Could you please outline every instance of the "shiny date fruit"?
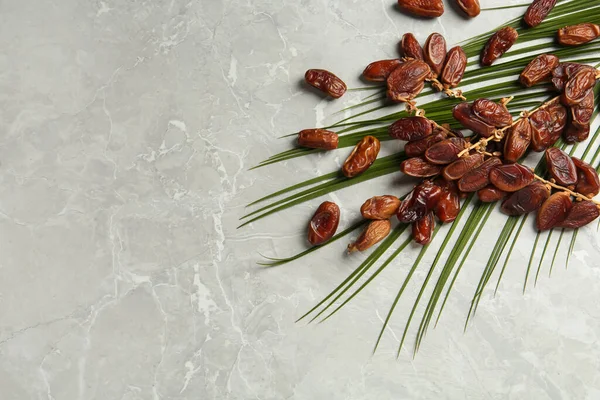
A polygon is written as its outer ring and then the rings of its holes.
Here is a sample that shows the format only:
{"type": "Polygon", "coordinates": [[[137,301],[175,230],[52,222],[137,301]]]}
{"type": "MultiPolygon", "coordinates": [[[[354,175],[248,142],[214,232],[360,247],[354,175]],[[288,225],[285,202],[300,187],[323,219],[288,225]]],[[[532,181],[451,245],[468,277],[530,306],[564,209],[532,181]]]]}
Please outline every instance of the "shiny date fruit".
{"type": "Polygon", "coordinates": [[[376,159],[380,149],[380,143],[378,139],[372,136],[365,136],[355,147],[344,163],[342,170],[344,176],[351,178],[360,174],[367,170],[376,159]]]}
{"type": "Polygon", "coordinates": [[[548,54],[544,54],[538,56],[530,62],[520,75],[520,82],[527,87],[531,87],[538,83],[549,80],[552,76],[552,72],[559,64],[559,58],[554,55],[548,54]]]}
{"type": "Polygon", "coordinates": [[[338,227],[340,216],[340,210],[336,203],[326,201],[320,205],[311,219],[308,228],[308,240],[311,245],[319,245],[329,240],[335,233],[338,227]]]}
{"type": "Polygon", "coordinates": [[[441,222],[446,223],[453,222],[457,217],[460,211],[460,197],[455,183],[450,181],[450,182],[443,179],[437,179],[434,183],[442,189],[442,193],[437,203],[434,208],[434,212],[441,222]]]}
{"type": "Polygon", "coordinates": [[[437,17],[441,16],[444,12],[444,5],[442,0],[398,0],[398,4],[399,8],[410,14],[422,17],[426,17],[430,18],[437,17]]]}
{"type": "Polygon", "coordinates": [[[530,122],[528,118],[523,118],[518,121],[508,132],[505,138],[504,150],[503,155],[505,161],[512,162],[516,162],[524,156],[531,142],[532,134],[532,130],[530,122]]]}
{"type": "Polygon", "coordinates": [[[355,242],[348,245],[348,252],[360,251],[364,251],[368,249],[385,238],[391,230],[391,224],[390,220],[375,220],[370,222],[355,242]]]}
{"type": "Polygon", "coordinates": [[[594,110],[595,104],[595,98],[594,91],[590,89],[584,98],[580,103],[575,105],[571,107],[571,123],[579,128],[585,128],[590,125],[592,118],[594,110]]]}
{"type": "Polygon", "coordinates": [[[400,207],[401,201],[397,197],[389,195],[385,195],[383,196],[376,196],[369,199],[360,207],[361,214],[365,219],[376,220],[388,219],[395,215],[400,207]]]}
{"type": "Polygon", "coordinates": [[[462,80],[467,64],[467,57],[462,47],[456,46],[449,51],[447,55],[445,64],[441,73],[440,80],[445,86],[452,88],[458,86],[462,80]]]}
{"type": "Polygon", "coordinates": [[[473,103],[472,108],[473,113],[482,121],[488,125],[500,128],[511,125],[513,121],[512,116],[505,105],[497,103],[487,99],[478,99],[473,103]]]}
{"type": "Polygon", "coordinates": [[[397,102],[403,102],[411,100],[419,94],[424,87],[425,80],[431,73],[429,66],[424,62],[420,60],[409,60],[396,68],[390,75],[387,80],[387,95],[390,100],[397,102]]]}
{"type": "Polygon", "coordinates": [[[534,180],[534,174],[532,170],[520,164],[515,163],[513,164],[508,164],[495,167],[490,172],[489,178],[491,183],[498,188],[506,192],[515,192],[531,184],[534,180]]]}
{"type": "Polygon", "coordinates": [[[425,181],[414,188],[412,192],[403,200],[398,211],[397,216],[398,220],[403,223],[411,223],[417,221],[425,216],[428,212],[432,211],[442,195],[442,189],[430,181],[425,181]]]}
{"type": "Polygon", "coordinates": [[[550,196],[550,189],[544,184],[538,181],[536,181],[524,188],[509,195],[503,202],[501,206],[501,212],[510,216],[515,216],[524,215],[539,209],[542,205],[550,196]]]}
{"type": "Polygon", "coordinates": [[[419,60],[423,60],[423,50],[421,46],[415,36],[411,33],[404,34],[400,43],[400,53],[406,58],[410,58],[419,60]]]}
{"type": "Polygon", "coordinates": [[[389,133],[392,138],[407,141],[413,141],[422,139],[432,134],[433,132],[433,126],[431,121],[425,117],[413,116],[399,119],[389,127],[389,133]]]}
{"type": "Polygon", "coordinates": [[[539,231],[543,231],[551,229],[562,223],[566,218],[572,206],[572,201],[570,195],[564,192],[557,192],[549,197],[541,206],[538,212],[536,224],[539,231]]]}
{"type": "Polygon", "coordinates": [[[582,69],[573,75],[566,83],[560,99],[562,104],[569,106],[575,105],[583,101],[589,90],[595,86],[596,82],[596,72],[588,69],[582,69]]]}
{"type": "Polygon", "coordinates": [[[439,165],[444,165],[452,163],[459,158],[458,154],[465,149],[467,143],[463,138],[453,137],[437,143],[430,147],[425,153],[425,158],[431,163],[439,165]]]}
{"type": "Polygon", "coordinates": [[[564,221],[558,224],[557,227],[572,229],[580,228],[592,222],[600,216],[600,211],[595,203],[588,201],[581,201],[573,204],[564,221]]]}
{"type": "Polygon", "coordinates": [[[397,68],[402,62],[398,59],[391,59],[389,60],[384,60],[376,61],[368,65],[363,72],[363,78],[369,81],[378,82],[385,82],[393,70],[397,68]]]}
{"type": "Polygon", "coordinates": [[[531,27],[534,27],[538,25],[543,21],[553,8],[555,5],[557,0],[534,0],[527,10],[525,14],[524,19],[525,23],[531,27]]]}
{"type": "Polygon", "coordinates": [[[553,144],[556,142],[564,130],[567,124],[568,120],[568,113],[567,108],[555,100],[555,101],[549,104],[546,109],[550,113],[551,117],[551,137],[555,140],[551,143],[553,144]]]}
{"type": "Polygon", "coordinates": [[[310,85],[318,89],[334,98],[339,98],[343,96],[347,89],[346,84],[338,77],[329,71],[320,69],[308,69],[305,74],[305,81],[310,85]]]}
{"type": "Polygon", "coordinates": [[[338,148],[338,135],[334,132],[323,129],[307,129],[299,132],[298,137],[298,145],[304,147],[309,148],[331,150],[338,148]]]}
{"type": "Polygon", "coordinates": [[[568,62],[559,64],[552,72],[552,82],[555,88],[560,92],[564,91],[564,88],[567,82],[573,75],[582,70],[588,70],[595,73],[595,68],[587,65],[576,63],[568,62]]]}
{"type": "Polygon", "coordinates": [[[400,166],[400,170],[405,174],[410,176],[415,177],[425,178],[434,176],[440,174],[442,170],[441,166],[430,163],[425,158],[421,157],[414,157],[406,160],[402,162],[400,166]]]}
{"type": "Polygon", "coordinates": [[[490,66],[499,58],[509,50],[518,38],[518,33],[513,27],[505,27],[497,32],[490,38],[485,46],[481,55],[481,64],[485,66],[490,66]]]}
{"type": "Polygon", "coordinates": [[[429,212],[426,216],[421,219],[417,221],[412,223],[412,235],[415,242],[421,245],[426,245],[430,243],[432,239],[433,233],[435,226],[435,222],[433,213],[429,212]]]}
{"type": "Polygon", "coordinates": [[[434,133],[422,139],[409,142],[405,144],[404,150],[407,157],[414,157],[421,156],[425,154],[426,150],[434,144],[446,139],[447,135],[443,132],[437,132],[439,133],[434,133]]]}
{"type": "Polygon", "coordinates": [[[495,129],[496,128],[480,120],[473,112],[471,104],[465,102],[457,105],[453,109],[453,117],[463,126],[484,137],[488,137],[494,134],[495,129]]]}
{"type": "Polygon", "coordinates": [[[480,7],[479,0],[456,0],[457,5],[458,5],[464,13],[468,16],[472,18],[478,16],[480,13],[480,7]]]}
{"type": "Polygon", "coordinates": [[[497,202],[507,196],[507,192],[503,191],[492,185],[489,185],[484,188],[476,192],[478,196],[481,201],[486,203],[490,203],[497,202]]]}
{"type": "Polygon", "coordinates": [[[554,180],[561,186],[568,187],[577,183],[578,177],[576,167],[570,156],[559,148],[554,147],[546,150],[545,157],[546,164],[548,171],[554,180]]]}
{"type": "Polygon", "coordinates": [[[490,183],[490,171],[497,166],[502,164],[501,160],[496,157],[491,157],[485,161],[478,167],[466,173],[458,182],[458,187],[461,192],[467,192],[465,193],[475,192],[489,185],[490,183]]]}
{"type": "Polygon", "coordinates": [[[444,63],[446,59],[447,51],[446,42],[444,38],[441,34],[437,33],[432,33],[428,38],[423,49],[424,51],[424,61],[428,64],[432,71],[434,76],[437,77],[441,74],[444,63]]]}
{"type": "Polygon", "coordinates": [[[588,197],[594,197],[600,193],[600,179],[596,170],[589,164],[585,162],[578,158],[573,157],[572,160],[577,170],[578,178],[577,184],[575,188],[575,191],[588,197]]]}
{"type": "Polygon", "coordinates": [[[589,137],[590,131],[590,125],[579,127],[573,124],[569,124],[564,134],[564,138],[567,143],[583,142],[589,137]]]}
{"type": "Polygon", "coordinates": [[[532,131],[531,149],[537,152],[540,152],[551,146],[558,138],[553,141],[554,138],[553,133],[553,119],[551,114],[545,109],[539,109],[530,116],[530,123],[532,131]]]}
{"type": "Polygon", "coordinates": [[[443,173],[443,177],[447,180],[452,181],[457,180],[463,177],[467,172],[472,170],[480,166],[484,161],[484,155],[480,153],[476,153],[463,157],[455,161],[444,168],[443,173]]]}
{"type": "Polygon", "coordinates": [[[583,23],[577,25],[569,26],[559,29],[558,34],[558,40],[560,44],[568,46],[576,46],[587,43],[599,37],[600,35],[600,26],[592,23],[583,23]]]}

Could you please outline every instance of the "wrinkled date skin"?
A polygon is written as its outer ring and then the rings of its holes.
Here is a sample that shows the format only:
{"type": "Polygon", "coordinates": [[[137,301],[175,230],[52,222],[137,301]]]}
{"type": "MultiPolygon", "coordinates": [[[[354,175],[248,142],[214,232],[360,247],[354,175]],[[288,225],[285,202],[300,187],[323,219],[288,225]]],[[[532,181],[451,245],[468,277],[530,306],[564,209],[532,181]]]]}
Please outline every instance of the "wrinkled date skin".
{"type": "Polygon", "coordinates": [[[465,12],[468,16],[472,18],[478,16],[480,13],[480,7],[479,0],[456,0],[457,5],[461,8],[461,10],[465,12]]]}
{"type": "Polygon", "coordinates": [[[536,224],[539,231],[543,231],[551,229],[562,223],[566,218],[572,206],[572,201],[569,195],[564,192],[557,192],[549,197],[542,205],[538,212],[536,224]]]}
{"type": "Polygon", "coordinates": [[[409,13],[417,16],[426,17],[432,18],[441,16],[444,12],[444,5],[442,0],[398,0],[398,6],[403,10],[409,13]]]}
{"type": "Polygon", "coordinates": [[[421,46],[415,36],[411,33],[404,34],[400,43],[400,53],[406,58],[410,58],[419,60],[423,60],[423,50],[421,46]]]}
{"type": "Polygon", "coordinates": [[[523,118],[518,121],[511,129],[509,129],[505,139],[504,151],[503,155],[505,160],[509,162],[516,162],[524,156],[531,142],[532,134],[532,130],[530,122],[528,118],[523,118]]]}
{"type": "Polygon", "coordinates": [[[467,57],[462,47],[456,46],[449,51],[441,74],[440,81],[445,85],[451,88],[458,86],[462,80],[467,66],[467,57]]]}
{"type": "Polygon", "coordinates": [[[582,142],[586,140],[589,136],[590,132],[590,125],[582,127],[575,126],[574,124],[569,124],[565,132],[564,137],[566,142],[569,143],[582,142]]]}
{"type": "Polygon", "coordinates": [[[360,207],[361,214],[365,219],[376,220],[388,219],[397,213],[401,202],[397,197],[390,195],[386,195],[382,196],[376,196],[369,199],[360,207]]]}
{"type": "Polygon", "coordinates": [[[346,84],[342,80],[332,73],[326,70],[318,69],[309,69],[305,74],[305,81],[310,85],[318,89],[334,98],[339,98],[343,96],[347,89],[346,84]]]}
{"type": "Polygon", "coordinates": [[[527,87],[531,87],[538,83],[549,80],[552,76],[552,72],[559,64],[559,59],[557,56],[549,54],[543,54],[532,60],[522,72],[520,76],[520,82],[527,87]]]}
{"type": "Polygon", "coordinates": [[[463,126],[484,137],[488,137],[494,134],[495,127],[492,126],[480,120],[473,112],[471,104],[465,102],[457,105],[453,108],[453,117],[463,126]]]}
{"type": "Polygon", "coordinates": [[[433,210],[440,198],[442,193],[442,189],[430,181],[425,181],[414,188],[412,192],[403,200],[398,211],[397,216],[400,222],[405,223],[410,223],[415,222],[424,217],[429,212],[433,210]]]}
{"type": "Polygon", "coordinates": [[[442,169],[441,166],[429,163],[425,158],[421,157],[414,157],[406,160],[402,162],[400,166],[400,170],[405,174],[410,176],[415,177],[425,178],[435,176],[441,173],[442,169]]]}
{"type": "Polygon", "coordinates": [[[595,73],[595,69],[592,67],[587,65],[576,63],[566,62],[568,63],[562,63],[552,71],[552,82],[555,88],[560,92],[564,91],[564,88],[568,80],[575,74],[581,70],[588,70],[595,73]]]}
{"type": "Polygon", "coordinates": [[[555,5],[557,0],[534,0],[527,10],[525,14],[524,19],[525,23],[531,27],[534,27],[538,25],[543,21],[553,8],[555,5]]]}
{"type": "Polygon", "coordinates": [[[398,59],[391,59],[389,60],[384,60],[376,61],[368,65],[363,72],[363,76],[365,80],[376,82],[385,82],[393,70],[397,68],[402,62],[398,59]]]}
{"type": "Polygon", "coordinates": [[[478,196],[481,201],[487,203],[491,203],[496,202],[506,197],[507,193],[503,191],[492,185],[489,185],[484,188],[479,190],[477,193],[478,196]]]}
{"type": "Polygon", "coordinates": [[[587,93],[584,98],[580,103],[575,105],[571,107],[571,123],[577,127],[584,129],[590,125],[592,118],[594,110],[595,104],[595,100],[594,91],[590,89],[587,93]]]}
{"type": "Polygon", "coordinates": [[[348,252],[360,251],[364,251],[368,249],[385,238],[391,230],[391,224],[390,220],[375,220],[370,222],[362,233],[353,244],[348,245],[348,252]]]}
{"type": "Polygon", "coordinates": [[[378,139],[372,136],[365,136],[356,146],[345,162],[342,168],[342,172],[346,177],[351,178],[360,174],[367,170],[376,159],[380,149],[380,143],[378,139]]]}
{"type": "Polygon", "coordinates": [[[440,142],[447,138],[446,134],[442,132],[438,132],[419,140],[409,142],[405,144],[404,150],[407,157],[415,157],[424,155],[427,149],[436,143],[440,142]]]}
{"type": "Polygon", "coordinates": [[[578,175],[578,179],[575,191],[588,197],[594,197],[600,193],[600,179],[595,169],[589,164],[585,162],[578,158],[573,157],[572,160],[577,170],[578,175]]]}
{"type": "Polygon", "coordinates": [[[473,103],[472,108],[473,113],[482,121],[488,125],[498,128],[505,127],[511,125],[513,121],[512,116],[505,105],[496,103],[487,99],[478,99],[473,103]]]}
{"type": "Polygon", "coordinates": [[[576,184],[578,179],[577,170],[574,163],[568,154],[558,148],[554,147],[546,150],[545,155],[545,159],[548,171],[552,177],[559,185],[567,187],[576,184]]]}
{"type": "Polygon", "coordinates": [[[441,222],[446,223],[453,222],[457,217],[460,211],[460,197],[455,183],[446,181],[443,179],[439,179],[434,182],[443,190],[437,203],[434,208],[434,212],[441,222]]]}
{"type": "Polygon", "coordinates": [[[532,150],[539,152],[543,151],[547,148],[554,144],[559,137],[555,138],[554,133],[553,118],[547,109],[539,109],[530,116],[530,123],[532,131],[532,137],[531,146],[532,150]]]}
{"type": "Polygon", "coordinates": [[[298,137],[298,145],[303,147],[319,149],[330,150],[336,149],[338,146],[338,135],[334,132],[323,129],[307,129],[299,132],[298,137]]]}
{"type": "Polygon", "coordinates": [[[534,173],[528,168],[519,164],[513,163],[515,164],[510,164],[498,166],[491,170],[489,177],[491,183],[498,188],[506,192],[515,192],[531,184],[534,180],[534,173]]]}
{"type": "Polygon", "coordinates": [[[441,34],[437,33],[432,33],[428,38],[425,44],[424,49],[424,58],[425,62],[429,65],[434,76],[437,77],[441,74],[444,63],[446,59],[447,51],[446,42],[444,38],[441,34]]]}
{"type": "Polygon", "coordinates": [[[459,159],[458,154],[466,148],[466,142],[463,138],[453,137],[454,138],[447,139],[437,143],[430,147],[425,153],[425,158],[431,163],[439,165],[447,165],[459,159]]]}
{"type": "Polygon", "coordinates": [[[431,73],[429,66],[424,62],[420,60],[409,60],[396,68],[390,75],[387,80],[387,95],[390,100],[397,102],[402,102],[410,100],[417,96],[421,92],[424,87],[424,81],[431,73]]]}
{"type": "Polygon", "coordinates": [[[325,202],[320,205],[310,221],[308,229],[308,240],[311,245],[319,245],[329,240],[335,233],[338,227],[340,216],[340,210],[336,203],[330,202],[325,202]]]}
{"type": "Polygon", "coordinates": [[[465,193],[475,192],[489,185],[490,181],[489,176],[492,169],[502,164],[501,160],[496,157],[491,157],[485,161],[478,167],[466,173],[458,182],[458,187],[461,192],[467,192],[465,193]]]}
{"type": "Polygon", "coordinates": [[[556,226],[563,228],[575,229],[580,228],[592,222],[600,216],[600,211],[597,205],[590,201],[583,201],[579,202],[575,202],[571,208],[565,220],[556,226]]]}
{"type": "Polygon", "coordinates": [[[501,205],[501,211],[510,216],[517,216],[527,214],[540,208],[545,201],[550,197],[550,190],[546,185],[538,181],[535,181],[530,185],[522,189],[511,194],[501,205]]]}
{"type": "Polygon", "coordinates": [[[481,64],[485,66],[490,66],[499,58],[507,52],[518,39],[518,33],[513,27],[505,27],[494,34],[487,42],[481,55],[481,64]]]}
{"type": "Polygon", "coordinates": [[[587,43],[599,37],[600,35],[600,26],[592,23],[584,23],[576,25],[564,27],[558,31],[558,40],[560,44],[568,46],[576,46],[587,43]]]}
{"type": "Polygon", "coordinates": [[[564,88],[564,91],[561,96],[561,103],[567,106],[573,106],[583,101],[589,90],[595,86],[596,82],[595,72],[588,69],[582,69],[569,78],[564,88]]]}
{"type": "Polygon", "coordinates": [[[424,117],[416,116],[401,118],[389,127],[389,133],[392,138],[407,141],[413,141],[422,139],[432,134],[433,132],[433,126],[430,120],[424,117]]]}
{"type": "Polygon", "coordinates": [[[484,155],[480,153],[476,153],[463,157],[455,161],[444,168],[443,173],[443,177],[447,180],[452,181],[457,180],[463,177],[467,172],[472,170],[480,166],[484,161],[484,155]]]}
{"type": "Polygon", "coordinates": [[[412,235],[415,242],[421,245],[426,245],[430,243],[432,239],[433,232],[435,227],[435,223],[434,216],[432,212],[431,212],[421,219],[417,221],[412,223],[412,235]]]}

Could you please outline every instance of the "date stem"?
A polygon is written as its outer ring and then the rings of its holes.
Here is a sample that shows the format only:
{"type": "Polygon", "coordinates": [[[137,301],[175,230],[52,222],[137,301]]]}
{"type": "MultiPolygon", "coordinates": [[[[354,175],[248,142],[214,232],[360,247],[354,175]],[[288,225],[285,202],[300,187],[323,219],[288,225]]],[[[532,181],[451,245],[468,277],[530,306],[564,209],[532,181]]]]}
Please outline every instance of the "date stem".
{"type": "Polygon", "coordinates": [[[551,187],[565,192],[574,197],[579,201],[589,201],[595,203],[600,209],[600,201],[595,200],[582,194],[575,192],[569,189],[559,185],[552,181],[547,180],[539,176],[534,174],[534,178],[545,184],[551,187]]]}
{"type": "Polygon", "coordinates": [[[447,85],[442,84],[437,78],[433,78],[429,79],[426,79],[426,81],[431,82],[434,89],[447,95],[448,97],[462,99],[460,100],[466,101],[467,99],[463,94],[462,90],[459,89],[453,90],[447,85]]]}

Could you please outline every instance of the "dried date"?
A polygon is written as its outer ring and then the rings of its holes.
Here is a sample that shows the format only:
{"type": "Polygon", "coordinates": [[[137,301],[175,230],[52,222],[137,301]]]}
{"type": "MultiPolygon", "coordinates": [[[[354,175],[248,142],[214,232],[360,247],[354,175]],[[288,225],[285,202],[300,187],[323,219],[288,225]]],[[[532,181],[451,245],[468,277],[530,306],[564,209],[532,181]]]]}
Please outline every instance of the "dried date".
{"type": "Polygon", "coordinates": [[[505,139],[504,150],[503,156],[506,161],[511,162],[516,162],[524,156],[531,142],[532,134],[532,130],[530,122],[528,118],[523,118],[518,121],[511,129],[509,129],[505,139]]]}
{"type": "Polygon", "coordinates": [[[409,142],[405,144],[404,150],[407,157],[415,157],[424,155],[427,149],[433,145],[443,140],[448,136],[443,132],[438,132],[430,135],[422,139],[409,142]]]}
{"type": "Polygon", "coordinates": [[[588,70],[595,73],[595,69],[592,67],[587,65],[576,63],[568,62],[559,64],[552,72],[552,82],[555,88],[560,92],[564,91],[564,88],[568,80],[576,73],[582,70],[588,70]]]}
{"type": "Polygon", "coordinates": [[[465,102],[457,105],[453,108],[453,117],[463,126],[484,137],[488,137],[494,134],[495,127],[485,123],[478,118],[473,112],[471,104],[465,102]]]}
{"type": "Polygon", "coordinates": [[[329,240],[335,233],[338,227],[340,216],[340,210],[336,203],[326,201],[320,205],[311,219],[308,228],[308,240],[311,245],[319,245],[329,240]]]}
{"type": "Polygon", "coordinates": [[[567,119],[566,109],[559,104],[555,106],[542,109],[540,109],[534,112],[530,117],[530,121],[532,132],[531,148],[536,152],[540,152],[551,146],[559,139],[567,119]]]}
{"type": "Polygon", "coordinates": [[[596,72],[588,69],[582,69],[569,78],[564,87],[564,91],[560,98],[562,103],[567,106],[573,106],[583,101],[589,90],[595,86],[596,82],[596,72]]]}
{"type": "Polygon", "coordinates": [[[569,143],[582,142],[586,140],[589,136],[590,132],[590,125],[579,127],[573,124],[569,124],[565,132],[564,137],[566,142],[569,143]]]}
{"type": "Polygon", "coordinates": [[[397,213],[401,202],[397,197],[390,195],[386,195],[382,196],[376,196],[369,199],[360,207],[361,214],[365,219],[376,220],[388,219],[397,213]]]}
{"type": "Polygon", "coordinates": [[[422,157],[414,157],[406,160],[402,162],[400,166],[400,170],[405,174],[413,177],[417,177],[424,178],[431,177],[437,175],[441,173],[442,167],[438,165],[432,164],[422,157]]]}
{"type": "Polygon", "coordinates": [[[458,182],[458,187],[461,192],[467,192],[465,193],[475,192],[489,185],[490,183],[490,171],[497,166],[502,164],[501,160],[497,157],[491,157],[485,161],[478,167],[466,173],[458,182]]]}
{"type": "Polygon", "coordinates": [[[441,75],[440,80],[443,84],[451,88],[458,86],[462,80],[467,64],[467,56],[461,46],[455,46],[448,53],[446,59],[441,75]]]}
{"type": "Polygon", "coordinates": [[[449,182],[443,179],[439,179],[434,182],[443,190],[437,203],[434,208],[434,212],[441,222],[447,223],[452,222],[456,219],[460,211],[460,197],[455,182],[449,182]]]}
{"type": "Polygon", "coordinates": [[[399,119],[389,127],[389,133],[392,138],[407,141],[413,141],[422,139],[432,134],[433,132],[433,126],[431,121],[425,117],[413,116],[399,119]]]}
{"type": "Polygon", "coordinates": [[[570,156],[559,148],[554,147],[546,150],[545,157],[546,164],[548,171],[552,177],[559,185],[568,187],[577,183],[578,177],[575,165],[570,156]]]}
{"type": "Polygon", "coordinates": [[[539,209],[542,205],[550,196],[550,189],[544,184],[538,181],[534,181],[533,183],[526,187],[509,195],[503,202],[501,206],[501,211],[506,214],[512,216],[524,215],[539,209]]]}
{"type": "Polygon", "coordinates": [[[346,84],[338,77],[329,71],[320,69],[308,69],[305,74],[305,81],[310,85],[318,89],[334,98],[339,98],[343,96],[347,89],[346,84]]]}
{"type": "Polygon", "coordinates": [[[418,41],[412,33],[404,34],[400,43],[400,47],[401,53],[405,58],[410,58],[419,60],[423,60],[423,50],[421,46],[418,41]]]}
{"type": "Polygon", "coordinates": [[[365,80],[376,82],[385,82],[393,70],[397,68],[402,62],[398,59],[391,59],[389,60],[384,60],[376,61],[368,65],[363,72],[363,76],[365,80]]]}
{"type": "Polygon", "coordinates": [[[486,124],[498,128],[505,127],[511,125],[513,121],[512,116],[506,106],[487,99],[478,99],[473,103],[472,108],[473,114],[486,124]]]}
{"type": "Polygon", "coordinates": [[[522,72],[520,76],[520,82],[527,87],[531,87],[538,83],[549,80],[552,76],[552,72],[559,64],[559,58],[554,55],[548,54],[543,54],[532,60],[522,72]]]}
{"type": "Polygon", "coordinates": [[[570,195],[564,192],[557,192],[549,197],[541,206],[538,212],[536,224],[539,231],[543,231],[551,229],[562,223],[566,218],[572,206],[572,201],[570,195]]]}
{"type": "Polygon", "coordinates": [[[346,177],[351,178],[360,174],[367,170],[376,159],[380,149],[380,143],[378,139],[372,136],[365,136],[355,147],[352,152],[346,160],[342,168],[342,172],[346,177]]]}
{"type": "Polygon", "coordinates": [[[490,172],[489,178],[491,183],[498,188],[506,192],[515,192],[531,184],[534,180],[534,174],[532,170],[520,164],[515,163],[513,164],[508,164],[495,167],[490,172]]]}
{"type": "Polygon", "coordinates": [[[437,33],[432,33],[428,38],[425,44],[424,49],[424,58],[425,62],[429,65],[434,76],[437,77],[441,74],[444,63],[446,59],[447,51],[446,42],[444,38],[441,34],[437,33]]]}
{"type": "Polygon", "coordinates": [[[480,13],[480,7],[479,0],[456,0],[457,5],[458,5],[464,13],[468,16],[472,18],[478,16],[480,13]]]}
{"type": "Polygon", "coordinates": [[[431,73],[429,66],[424,62],[420,60],[409,60],[396,68],[389,76],[387,80],[387,94],[389,99],[396,102],[403,102],[411,100],[419,94],[424,87],[425,80],[431,73]]]}
{"type": "Polygon", "coordinates": [[[423,181],[420,185],[416,186],[413,190],[402,202],[398,211],[397,216],[400,222],[405,223],[411,223],[417,221],[425,216],[429,212],[433,210],[440,198],[442,193],[442,189],[430,181],[423,181]]]}
{"type": "Polygon", "coordinates": [[[307,129],[299,132],[298,137],[298,145],[304,147],[318,149],[332,150],[338,148],[338,135],[334,132],[323,129],[307,129]]]}
{"type": "Polygon", "coordinates": [[[585,128],[589,126],[591,122],[594,110],[595,104],[595,98],[594,91],[590,89],[587,93],[584,98],[580,103],[575,105],[571,107],[571,123],[579,128],[585,128]]]}
{"type": "Polygon", "coordinates": [[[453,137],[437,143],[430,147],[425,153],[425,158],[431,163],[439,165],[444,165],[452,163],[458,159],[458,154],[466,148],[466,142],[463,138],[453,137]]]}
{"type": "Polygon", "coordinates": [[[457,180],[463,177],[467,172],[472,170],[480,166],[484,161],[484,155],[480,153],[476,153],[463,157],[455,161],[444,168],[443,173],[443,177],[447,180],[452,181],[457,180]]]}
{"type": "Polygon", "coordinates": [[[577,25],[569,26],[559,29],[558,34],[558,40],[560,44],[568,46],[576,46],[587,43],[599,37],[600,35],[600,26],[592,23],[583,23],[577,25]]]}
{"type": "Polygon", "coordinates": [[[421,219],[417,221],[412,223],[412,235],[415,242],[421,245],[426,245],[430,243],[432,239],[433,233],[435,226],[435,222],[433,212],[429,212],[426,216],[421,219]]]}
{"type": "Polygon", "coordinates": [[[527,10],[525,14],[524,19],[525,23],[531,27],[534,27],[538,25],[543,21],[553,8],[555,5],[557,0],[534,0],[527,10]]]}
{"type": "Polygon", "coordinates": [[[600,211],[595,203],[588,201],[581,201],[573,204],[564,221],[558,224],[557,226],[563,228],[575,229],[580,228],[592,222],[600,216],[600,211]]]}
{"type": "Polygon", "coordinates": [[[444,12],[444,5],[442,0],[398,0],[398,6],[406,12],[416,16],[432,18],[441,16],[444,12]]]}
{"type": "Polygon", "coordinates": [[[355,242],[348,245],[348,252],[360,251],[364,251],[368,249],[385,238],[391,230],[391,224],[390,220],[374,220],[367,225],[367,226],[355,242]]]}
{"type": "Polygon", "coordinates": [[[575,191],[588,197],[594,197],[600,193],[600,179],[596,170],[589,164],[585,162],[578,158],[573,157],[572,160],[577,170],[578,178],[577,184],[575,188],[575,191]]]}
{"type": "Polygon", "coordinates": [[[485,46],[481,55],[481,63],[485,66],[490,66],[499,58],[507,52],[518,39],[518,33],[513,27],[505,27],[500,30],[490,37],[490,38],[485,46]]]}
{"type": "Polygon", "coordinates": [[[492,185],[489,185],[480,190],[476,192],[478,196],[481,201],[486,203],[490,203],[497,202],[507,196],[507,192],[503,191],[492,185]]]}

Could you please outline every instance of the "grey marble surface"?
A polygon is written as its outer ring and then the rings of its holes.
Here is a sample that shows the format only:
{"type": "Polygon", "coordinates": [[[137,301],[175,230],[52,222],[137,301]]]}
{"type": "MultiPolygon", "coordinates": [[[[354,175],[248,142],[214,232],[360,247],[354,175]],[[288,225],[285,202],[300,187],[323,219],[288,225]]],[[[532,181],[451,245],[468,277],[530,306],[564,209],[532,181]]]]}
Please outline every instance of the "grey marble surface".
{"type": "MultiPolygon", "coordinates": [[[[594,226],[581,232],[569,270],[565,270],[565,252],[560,252],[550,280],[547,263],[536,286],[521,294],[525,266],[535,234],[528,224],[496,297],[486,293],[473,324],[463,333],[464,318],[482,267],[505,219],[494,213],[483,241],[466,264],[438,326],[429,332],[417,358],[411,358],[412,334],[398,360],[395,353],[407,315],[426,272],[425,266],[416,272],[375,356],[370,352],[384,317],[417,249],[411,248],[372,285],[329,322],[318,325],[297,324],[293,321],[325,295],[366,257],[343,255],[344,243],[337,243],[318,254],[280,268],[261,270],[256,265],[260,254],[284,257],[304,248],[304,225],[321,198],[238,230],[236,226],[249,200],[338,167],[346,152],[293,160],[273,167],[251,171],[247,168],[291,145],[277,136],[335,120],[334,112],[361,99],[357,91],[333,103],[303,89],[299,83],[307,67],[331,68],[354,87],[359,86],[358,73],[371,60],[394,57],[396,40],[406,31],[415,31],[420,40],[439,30],[452,44],[493,27],[523,10],[484,13],[476,21],[464,21],[451,9],[439,20],[417,21],[399,13],[391,0],[115,1],[25,0],[0,2],[0,316],[0,396],[1,400],[144,399],[379,399],[600,399],[598,235],[594,226]]],[[[327,197],[341,204],[344,226],[354,219],[365,196],[401,190],[388,176],[327,197]]],[[[489,0],[489,6],[507,2],[489,0]]]]}

